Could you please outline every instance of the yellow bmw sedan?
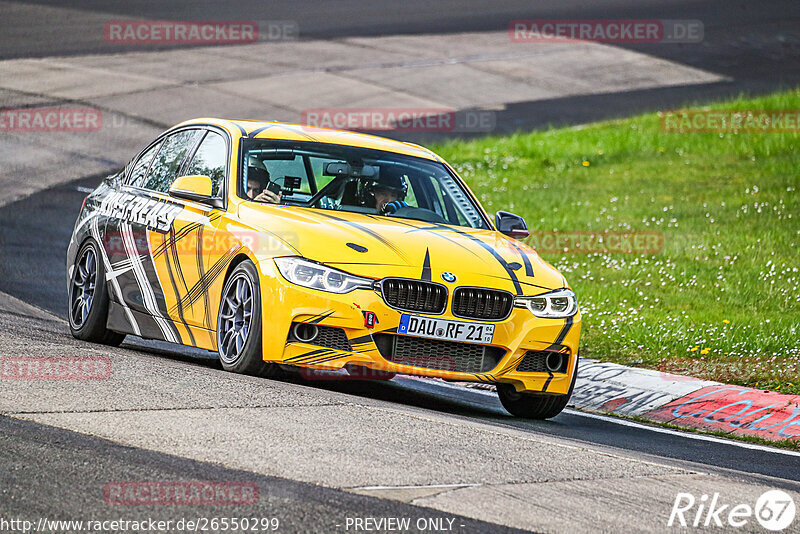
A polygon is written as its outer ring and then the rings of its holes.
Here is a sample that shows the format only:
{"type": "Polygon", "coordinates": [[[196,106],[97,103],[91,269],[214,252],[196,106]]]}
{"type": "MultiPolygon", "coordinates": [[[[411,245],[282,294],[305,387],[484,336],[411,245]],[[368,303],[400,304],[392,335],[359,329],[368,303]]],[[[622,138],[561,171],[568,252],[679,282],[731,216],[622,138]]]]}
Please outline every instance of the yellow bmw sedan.
{"type": "Polygon", "coordinates": [[[225,370],[271,377],[286,369],[345,370],[356,376],[390,378],[396,373],[495,384],[503,406],[515,416],[540,419],[553,417],[565,408],[575,384],[581,320],[576,298],[563,276],[518,239],[529,234],[523,218],[501,210],[492,220],[453,169],[436,154],[419,146],[363,134],[281,123],[199,118],[173,127],[144,148],[122,171],[105,179],[85,200],[73,232],[67,255],[70,330],[77,339],[116,345],[128,334],[216,351],[225,370]]]}

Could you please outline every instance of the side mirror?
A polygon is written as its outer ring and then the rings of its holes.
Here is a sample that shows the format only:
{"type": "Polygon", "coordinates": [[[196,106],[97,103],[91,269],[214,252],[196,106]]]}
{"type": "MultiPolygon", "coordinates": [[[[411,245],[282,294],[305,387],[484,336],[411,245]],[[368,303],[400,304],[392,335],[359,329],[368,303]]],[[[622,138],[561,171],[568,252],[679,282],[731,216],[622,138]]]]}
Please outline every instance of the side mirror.
{"type": "Polygon", "coordinates": [[[525,221],[522,217],[512,213],[504,211],[497,211],[495,219],[495,223],[498,231],[515,239],[522,239],[527,237],[530,235],[525,221]]]}
{"type": "Polygon", "coordinates": [[[212,183],[210,177],[203,175],[192,175],[177,177],[169,188],[169,194],[173,197],[190,200],[206,204],[216,208],[221,208],[223,204],[221,199],[212,197],[212,183]]]}

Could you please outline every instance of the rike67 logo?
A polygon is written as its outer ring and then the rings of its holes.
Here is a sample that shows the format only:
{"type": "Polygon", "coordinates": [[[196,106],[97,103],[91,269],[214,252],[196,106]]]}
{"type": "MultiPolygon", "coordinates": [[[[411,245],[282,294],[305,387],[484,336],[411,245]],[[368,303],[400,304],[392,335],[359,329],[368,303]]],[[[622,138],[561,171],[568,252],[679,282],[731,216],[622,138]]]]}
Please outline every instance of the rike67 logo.
{"type": "Polygon", "coordinates": [[[710,496],[705,494],[698,498],[689,493],[678,493],[666,526],[705,528],[714,527],[729,529],[745,527],[749,532],[754,527],[753,518],[765,529],[776,532],[785,530],[793,523],[796,513],[796,506],[790,494],[780,490],[765,491],[757,500],[754,507],[746,503],[733,504],[725,502],[718,492],[710,496]]]}

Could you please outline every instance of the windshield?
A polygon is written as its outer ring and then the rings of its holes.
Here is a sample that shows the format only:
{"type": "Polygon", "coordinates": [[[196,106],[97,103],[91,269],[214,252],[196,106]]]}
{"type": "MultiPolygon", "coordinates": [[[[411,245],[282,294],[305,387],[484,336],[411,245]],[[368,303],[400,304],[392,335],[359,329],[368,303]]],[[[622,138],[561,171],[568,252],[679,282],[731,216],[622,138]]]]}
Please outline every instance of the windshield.
{"type": "Polygon", "coordinates": [[[269,202],[320,209],[355,212],[484,229],[488,228],[480,211],[463,187],[442,163],[376,150],[320,143],[247,139],[242,144],[242,163],[238,191],[240,197],[257,202],[269,202]]]}

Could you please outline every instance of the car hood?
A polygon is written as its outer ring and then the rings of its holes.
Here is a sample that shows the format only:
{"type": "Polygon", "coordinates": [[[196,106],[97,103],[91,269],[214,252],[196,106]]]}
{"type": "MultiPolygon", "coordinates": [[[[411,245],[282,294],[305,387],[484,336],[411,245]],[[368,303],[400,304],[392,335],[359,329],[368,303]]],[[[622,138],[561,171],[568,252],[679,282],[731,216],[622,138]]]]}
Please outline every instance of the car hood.
{"type": "Polygon", "coordinates": [[[538,294],[543,290],[566,287],[566,280],[552,266],[540,258],[533,249],[498,232],[374,215],[285,206],[264,206],[245,203],[240,206],[239,216],[247,225],[277,237],[304,257],[358,275],[377,279],[390,276],[432,280],[443,284],[443,272],[456,275],[455,286],[471,285],[504,289],[517,294],[538,294]]]}

